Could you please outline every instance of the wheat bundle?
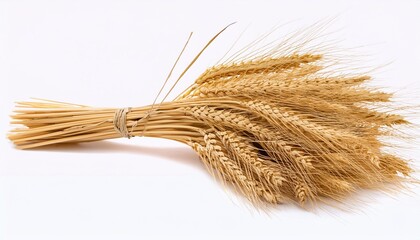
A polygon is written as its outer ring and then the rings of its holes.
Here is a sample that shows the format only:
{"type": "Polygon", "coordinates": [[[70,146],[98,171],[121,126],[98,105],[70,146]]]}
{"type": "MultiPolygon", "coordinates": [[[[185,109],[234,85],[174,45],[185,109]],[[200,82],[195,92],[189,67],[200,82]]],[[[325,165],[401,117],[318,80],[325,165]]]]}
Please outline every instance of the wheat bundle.
{"type": "Polygon", "coordinates": [[[326,67],[323,54],[315,54],[310,51],[301,53],[295,48],[281,49],[277,46],[250,58],[243,58],[209,68],[187,89],[174,100],[142,107],[118,109],[112,108],[101,108],[50,101],[19,102],[11,123],[22,126],[11,131],[9,138],[18,148],[26,149],[61,143],[76,143],[126,137],[144,136],[170,139],[186,144],[195,150],[212,175],[232,185],[254,204],[294,202],[304,206],[327,199],[340,201],[350,194],[364,188],[380,189],[400,185],[410,176],[412,169],[405,160],[382,150],[386,143],[380,140],[382,136],[395,136],[395,126],[409,123],[403,116],[389,112],[386,106],[391,100],[392,94],[378,91],[364,85],[371,78],[367,75],[335,74],[323,71],[326,67]]]}

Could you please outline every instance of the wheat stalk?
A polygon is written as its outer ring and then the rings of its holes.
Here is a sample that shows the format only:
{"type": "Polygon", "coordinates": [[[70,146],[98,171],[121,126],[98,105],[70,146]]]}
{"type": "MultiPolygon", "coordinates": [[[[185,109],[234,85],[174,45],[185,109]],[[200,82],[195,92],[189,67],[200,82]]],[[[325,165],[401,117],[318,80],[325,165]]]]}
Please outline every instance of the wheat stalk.
{"type": "Polygon", "coordinates": [[[62,143],[74,143],[105,140],[114,138],[143,136],[169,139],[186,144],[195,150],[212,175],[231,185],[256,205],[292,202],[305,206],[328,199],[339,201],[360,188],[386,189],[388,185],[399,186],[409,178],[412,170],[407,161],[399,157],[383,152],[381,136],[397,136],[396,126],[410,124],[403,116],[390,112],[390,108],[374,108],[376,102],[391,103],[392,94],[372,90],[363,84],[372,78],[363,74],[350,75],[326,73],[322,54],[300,53],[287,48],[282,56],[277,50],[270,58],[263,54],[249,60],[243,59],[209,68],[187,89],[174,100],[148,106],[122,109],[100,108],[50,101],[18,102],[12,122],[20,126],[10,131],[8,137],[20,150],[62,143]]]}

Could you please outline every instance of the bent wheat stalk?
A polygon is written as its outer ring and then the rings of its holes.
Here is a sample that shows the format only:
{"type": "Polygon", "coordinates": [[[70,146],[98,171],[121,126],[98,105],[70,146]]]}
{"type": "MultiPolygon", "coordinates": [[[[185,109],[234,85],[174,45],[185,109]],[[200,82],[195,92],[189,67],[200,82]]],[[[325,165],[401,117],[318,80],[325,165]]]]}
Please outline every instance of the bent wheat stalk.
{"type": "Polygon", "coordinates": [[[209,68],[187,89],[173,101],[164,102],[147,106],[122,109],[100,108],[50,101],[18,102],[12,122],[22,126],[12,130],[8,137],[20,150],[62,143],[77,143],[117,138],[142,136],[163,138],[181,142],[193,148],[213,175],[232,185],[254,204],[294,202],[304,206],[328,199],[340,201],[346,196],[362,188],[383,188],[400,185],[409,178],[412,169],[404,159],[384,152],[382,148],[385,144],[379,137],[395,135],[393,131],[397,125],[409,125],[404,117],[390,112],[385,106],[380,110],[374,107],[378,103],[390,103],[391,94],[369,89],[364,83],[370,80],[370,76],[325,73],[324,55],[289,50],[273,51],[269,57],[265,52],[250,59],[241,59],[209,68]]]}

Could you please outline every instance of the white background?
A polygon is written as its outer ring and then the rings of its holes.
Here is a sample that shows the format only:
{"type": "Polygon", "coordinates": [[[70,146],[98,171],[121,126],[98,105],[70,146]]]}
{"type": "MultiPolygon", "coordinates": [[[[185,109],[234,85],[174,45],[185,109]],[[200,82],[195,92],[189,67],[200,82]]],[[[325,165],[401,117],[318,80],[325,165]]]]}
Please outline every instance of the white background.
{"type": "MultiPolygon", "coordinates": [[[[420,239],[420,191],[418,186],[413,187],[412,193],[389,196],[367,192],[368,203],[349,211],[331,209],[308,212],[288,204],[268,213],[255,211],[241,199],[227,192],[207,174],[194,152],[186,146],[159,139],[125,139],[72,146],[53,147],[41,150],[21,151],[15,149],[5,136],[11,128],[8,122],[15,101],[36,97],[97,106],[123,107],[150,104],[153,100],[190,31],[195,32],[190,45],[179,66],[185,66],[204,43],[223,27],[232,22],[238,21],[212,45],[176,88],[175,93],[186,87],[206,68],[222,57],[234,40],[247,28],[241,39],[250,40],[278,25],[289,23],[278,30],[280,35],[328,18],[337,17],[331,28],[331,38],[341,40],[344,47],[364,46],[361,53],[368,56],[368,66],[388,65],[373,74],[378,84],[397,91],[408,102],[420,104],[415,98],[419,88],[420,44],[420,1],[171,1],[93,1],[40,1],[0,0],[0,239],[166,239],[193,239],[195,235],[203,239],[224,239],[216,236],[239,236],[243,239],[254,239],[258,236],[271,236],[278,240],[288,236],[315,239],[382,239],[420,239]]],[[[420,155],[418,150],[408,148],[402,152],[418,164],[420,155]]]]}

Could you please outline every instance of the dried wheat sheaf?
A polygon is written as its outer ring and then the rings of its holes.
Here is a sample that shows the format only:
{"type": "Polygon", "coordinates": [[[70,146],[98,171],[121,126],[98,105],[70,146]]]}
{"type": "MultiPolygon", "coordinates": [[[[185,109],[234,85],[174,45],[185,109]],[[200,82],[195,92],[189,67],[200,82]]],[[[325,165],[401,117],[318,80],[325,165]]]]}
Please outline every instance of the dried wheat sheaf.
{"type": "Polygon", "coordinates": [[[328,70],[330,63],[322,52],[303,48],[305,41],[292,44],[285,41],[250,55],[242,55],[206,70],[194,83],[174,100],[148,106],[122,109],[100,108],[50,101],[19,102],[11,123],[23,125],[12,130],[8,137],[18,148],[25,149],[60,143],[76,143],[124,137],[144,136],[170,139],[186,144],[195,150],[212,175],[231,185],[256,205],[273,204],[291,202],[306,206],[326,199],[340,201],[350,194],[362,189],[386,189],[393,186],[401,186],[410,176],[412,169],[405,160],[382,150],[386,143],[380,139],[385,136],[399,136],[395,126],[410,124],[403,116],[390,112],[395,108],[388,108],[392,95],[366,86],[369,76],[328,70]]]}

